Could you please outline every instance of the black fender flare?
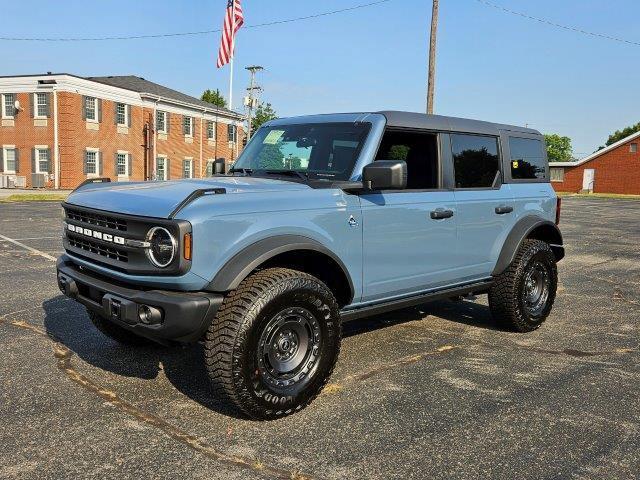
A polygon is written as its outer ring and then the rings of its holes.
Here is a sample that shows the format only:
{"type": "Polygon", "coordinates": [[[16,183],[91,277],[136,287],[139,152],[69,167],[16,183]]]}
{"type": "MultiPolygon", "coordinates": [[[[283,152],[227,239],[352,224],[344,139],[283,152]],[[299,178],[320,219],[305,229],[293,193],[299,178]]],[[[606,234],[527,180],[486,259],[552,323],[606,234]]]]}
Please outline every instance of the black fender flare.
{"type": "Polygon", "coordinates": [[[213,279],[208,285],[207,290],[214,292],[224,292],[235,289],[250,273],[263,263],[279,254],[296,250],[308,250],[325,254],[338,264],[348,281],[352,299],[355,294],[353,282],[348,270],[340,258],[335,255],[332,251],[317,241],[308,237],[297,235],[278,235],[258,241],[246,247],[232,257],[217,273],[213,279]]]}
{"type": "Polygon", "coordinates": [[[526,238],[537,228],[544,227],[552,233],[545,239],[551,246],[558,261],[564,257],[564,252],[562,235],[556,224],[550,221],[535,215],[529,215],[518,220],[508,235],[504,243],[493,271],[492,275],[498,275],[508,268],[513,261],[518,250],[526,238]]]}

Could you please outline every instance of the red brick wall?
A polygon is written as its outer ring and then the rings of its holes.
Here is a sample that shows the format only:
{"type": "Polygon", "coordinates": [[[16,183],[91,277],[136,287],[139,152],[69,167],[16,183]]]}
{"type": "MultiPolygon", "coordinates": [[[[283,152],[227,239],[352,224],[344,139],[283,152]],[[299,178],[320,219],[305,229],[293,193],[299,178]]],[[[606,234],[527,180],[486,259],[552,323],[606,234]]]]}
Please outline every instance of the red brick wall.
{"type": "MultiPolygon", "coordinates": [[[[155,121],[152,109],[140,106],[131,106],[131,123],[127,133],[119,132],[115,120],[115,102],[102,99],[102,119],[96,130],[87,127],[88,123],[82,117],[82,95],[69,92],[58,92],[58,129],[60,172],[60,188],[73,189],[88,177],[83,173],[86,148],[99,148],[102,165],[102,176],[117,180],[115,169],[115,155],[118,150],[129,152],[132,163],[132,174],[128,180],[136,181],[145,180],[154,174],[153,149],[154,134],[150,134],[148,159],[145,150],[144,122],[149,122],[151,128],[155,128],[155,121]],[[148,168],[145,178],[145,163],[148,168]]],[[[206,175],[206,161],[212,159],[224,157],[229,165],[236,157],[236,150],[227,140],[227,123],[217,123],[217,142],[207,141],[206,120],[201,134],[201,119],[194,116],[194,134],[191,143],[187,142],[183,133],[182,115],[171,112],[170,117],[170,129],[166,139],[158,139],[156,145],[156,155],[165,155],[170,159],[170,179],[183,178],[183,160],[187,157],[193,158],[193,176],[198,177],[206,175]],[[201,159],[201,137],[202,142],[202,164],[201,159]]],[[[19,93],[17,97],[24,109],[15,116],[14,126],[0,126],[0,145],[16,145],[19,151],[19,166],[17,175],[26,177],[27,186],[31,188],[31,149],[36,145],[46,145],[50,148],[51,175],[54,171],[54,121],[53,92],[51,96],[50,114],[46,127],[36,127],[29,111],[29,93],[19,93]]],[[[244,133],[240,127],[237,152],[241,152],[244,133]]],[[[49,181],[47,187],[53,187],[53,181],[49,181]]]]}
{"type": "Polygon", "coordinates": [[[578,192],[582,190],[583,182],[583,173],[585,169],[595,169],[594,184],[594,193],[640,194],[640,152],[630,152],[630,143],[640,144],[640,139],[634,139],[581,165],[574,167],[564,167],[564,182],[552,182],[554,189],[561,192],[578,192]]]}

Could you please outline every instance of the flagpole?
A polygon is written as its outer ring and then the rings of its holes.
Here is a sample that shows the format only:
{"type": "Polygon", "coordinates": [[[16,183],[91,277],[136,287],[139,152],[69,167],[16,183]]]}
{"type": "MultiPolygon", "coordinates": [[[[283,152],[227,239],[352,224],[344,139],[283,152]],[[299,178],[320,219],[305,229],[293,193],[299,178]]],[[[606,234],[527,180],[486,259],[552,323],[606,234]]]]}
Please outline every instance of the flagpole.
{"type": "Polygon", "coordinates": [[[230,69],[229,92],[229,110],[233,110],[233,68],[234,62],[233,64],[235,41],[235,0],[232,3],[231,28],[231,36],[230,59],[230,69]]]}

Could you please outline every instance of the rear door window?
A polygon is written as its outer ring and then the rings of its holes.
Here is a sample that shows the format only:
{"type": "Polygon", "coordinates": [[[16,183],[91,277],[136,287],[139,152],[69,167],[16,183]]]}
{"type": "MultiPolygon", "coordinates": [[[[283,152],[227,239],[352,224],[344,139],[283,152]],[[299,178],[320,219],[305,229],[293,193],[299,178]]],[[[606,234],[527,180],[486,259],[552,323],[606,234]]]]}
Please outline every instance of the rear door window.
{"type": "Polygon", "coordinates": [[[513,137],[509,137],[509,143],[511,166],[511,177],[514,179],[546,179],[546,165],[542,141],[536,139],[513,137]]]}
{"type": "Polygon", "coordinates": [[[488,188],[492,187],[500,171],[500,165],[498,149],[498,139],[494,137],[462,134],[451,134],[451,142],[454,165],[456,188],[488,188]]]}

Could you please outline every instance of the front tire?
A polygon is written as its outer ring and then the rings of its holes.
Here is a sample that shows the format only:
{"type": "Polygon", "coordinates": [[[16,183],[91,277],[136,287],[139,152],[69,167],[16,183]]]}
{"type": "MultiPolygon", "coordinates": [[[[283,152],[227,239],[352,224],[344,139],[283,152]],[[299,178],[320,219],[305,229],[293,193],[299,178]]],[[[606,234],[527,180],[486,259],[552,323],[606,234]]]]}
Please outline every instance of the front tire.
{"type": "Polygon", "coordinates": [[[281,268],[270,268],[253,274],[243,281],[237,289],[229,294],[222,304],[214,321],[207,331],[205,341],[205,363],[216,395],[228,401],[245,414],[256,419],[274,419],[297,412],[312,402],[327,382],[333,370],[340,349],[341,325],[338,306],[334,296],[325,284],[316,278],[303,272],[281,268]]]}
{"type": "Polygon", "coordinates": [[[520,332],[529,332],[537,329],[547,318],[552,308],[555,299],[558,279],[555,257],[550,247],[545,241],[529,239],[524,241],[517,253],[515,259],[505,271],[496,277],[494,283],[489,292],[489,306],[494,319],[503,327],[520,332]]]}

